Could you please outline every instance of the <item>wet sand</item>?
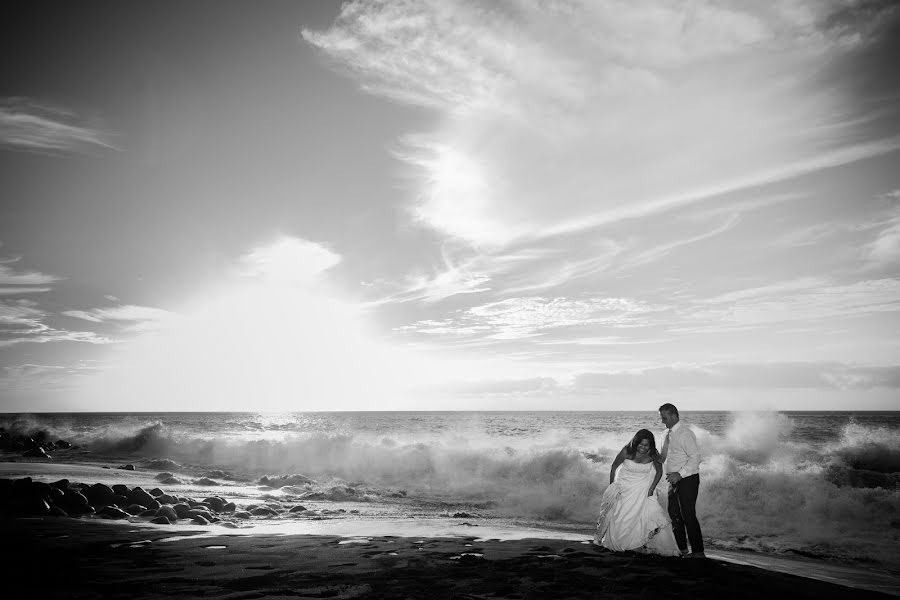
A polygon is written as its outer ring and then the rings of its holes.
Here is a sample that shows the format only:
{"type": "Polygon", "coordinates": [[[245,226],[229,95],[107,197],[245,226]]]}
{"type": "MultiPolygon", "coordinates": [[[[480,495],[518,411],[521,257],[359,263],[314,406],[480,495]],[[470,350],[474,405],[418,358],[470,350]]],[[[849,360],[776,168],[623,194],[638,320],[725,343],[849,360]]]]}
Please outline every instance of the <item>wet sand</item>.
{"type": "Polygon", "coordinates": [[[476,537],[443,538],[377,537],[353,538],[322,535],[277,535],[215,534],[182,526],[175,537],[171,529],[87,518],[0,518],[5,554],[4,598],[221,598],[421,598],[434,599],[513,598],[601,598],[678,597],[698,599],[779,597],[802,598],[887,598],[892,596],[716,559],[694,560],[610,553],[582,543],[563,540],[480,540],[476,537]]]}

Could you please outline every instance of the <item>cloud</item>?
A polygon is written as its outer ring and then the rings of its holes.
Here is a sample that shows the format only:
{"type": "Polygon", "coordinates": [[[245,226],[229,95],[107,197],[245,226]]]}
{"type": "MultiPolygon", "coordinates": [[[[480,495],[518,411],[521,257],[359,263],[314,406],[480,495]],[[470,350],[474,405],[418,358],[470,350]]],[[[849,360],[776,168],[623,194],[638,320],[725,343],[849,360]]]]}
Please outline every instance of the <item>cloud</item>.
{"type": "Polygon", "coordinates": [[[258,247],[238,259],[238,273],[243,277],[270,282],[293,283],[309,283],[315,281],[326,271],[334,267],[341,261],[341,257],[329,249],[317,243],[294,237],[285,236],[271,244],[258,247]]]}
{"type": "Polygon", "coordinates": [[[140,330],[155,329],[174,317],[174,313],[159,308],[131,305],[123,305],[114,307],[98,308],[87,311],[63,311],[63,315],[96,323],[119,322],[129,322],[131,330],[140,330]]]}
{"type": "Polygon", "coordinates": [[[0,99],[0,148],[36,152],[85,152],[99,148],[108,149],[116,149],[112,143],[110,134],[93,123],[85,123],[74,111],[20,97],[8,97],[0,99]]]}
{"type": "Polygon", "coordinates": [[[606,389],[690,388],[763,388],[848,389],[900,388],[900,365],[872,366],[849,365],[837,362],[786,362],[782,363],[712,363],[689,365],[676,365],[600,373],[582,373],[574,379],[574,390],[582,392],[606,389]]]}
{"type": "Polygon", "coordinates": [[[856,10],[856,2],[791,2],[776,6],[719,2],[634,4],[615,0],[557,3],[484,4],[435,0],[423,2],[345,2],[335,23],[325,31],[303,30],[302,35],[372,93],[435,110],[440,117],[436,129],[405,136],[396,154],[420,180],[410,211],[413,218],[446,235],[484,249],[658,214],[715,196],[861,160],[900,149],[900,138],[861,139],[857,133],[869,114],[860,109],[847,78],[855,52],[885,31],[881,24],[891,11],[856,10]]]}
{"type": "Polygon", "coordinates": [[[873,266],[893,266],[900,265],[900,203],[898,199],[900,195],[900,189],[884,195],[885,199],[892,201],[889,214],[886,218],[873,225],[878,231],[874,240],[865,246],[864,253],[866,260],[873,266]]]}
{"type": "Polygon", "coordinates": [[[443,320],[424,320],[411,325],[398,328],[399,331],[434,335],[477,336],[484,340],[510,340],[536,336],[548,330],[576,325],[601,324],[611,327],[633,327],[644,323],[643,318],[650,313],[666,310],[666,307],[626,298],[589,298],[585,299],[530,297],[508,299],[481,305],[458,311],[455,317],[443,320]]]}
{"type": "Polygon", "coordinates": [[[0,301],[0,347],[16,345],[22,343],[43,343],[63,341],[72,341],[99,344],[112,343],[110,339],[92,332],[82,331],[69,331],[49,326],[44,322],[49,315],[34,302],[27,300],[12,300],[10,301],[0,301]]]}
{"type": "Polygon", "coordinates": [[[0,372],[0,390],[7,392],[20,392],[32,390],[44,392],[50,391],[71,389],[77,380],[96,371],[96,366],[85,362],[67,366],[57,365],[46,365],[29,363],[6,366],[0,372]]]}
{"type": "Polygon", "coordinates": [[[805,278],[795,281],[781,282],[767,286],[739,290],[716,296],[700,302],[693,308],[687,308],[680,321],[671,331],[698,331],[706,328],[753,327],[786,322],[852,318],[896,312],[900,311],[900,280],[890,278],[860,281],[842,285],[818,278],[805,278]]]}
{"type": "Polygon", "coordinates": [[[18,285],[27,286],[41,286],[59,281],[62,278],[51,275],[44,274],[37,271],[17,271],[13,269],[11,265],[21,260],[20,256],[15,258],[6,258],[0,259],[0,286],[14,286],[18,285]]]}

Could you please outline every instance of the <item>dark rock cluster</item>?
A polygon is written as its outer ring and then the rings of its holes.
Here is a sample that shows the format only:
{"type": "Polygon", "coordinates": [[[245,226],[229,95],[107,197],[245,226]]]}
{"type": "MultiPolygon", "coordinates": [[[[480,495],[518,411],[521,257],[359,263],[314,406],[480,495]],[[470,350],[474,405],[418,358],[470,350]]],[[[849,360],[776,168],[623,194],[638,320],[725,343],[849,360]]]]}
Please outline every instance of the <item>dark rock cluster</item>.
{"type": "Polygon", "coordinates": [[[11,433],[4,428],[0,427],[0,450],[4,451],[19,452],[25,457],[50,458],[50,453],[59,450],[67,450],[73,448],[72,444],[64,440],[51,441],[47,432],[40,430],[28,435],[11,433]]]}
{"type": "Polygon", "coordinates": [[[18,479],[0,479],[0,516],[91,516],[110,519],[142,518],[158,524],[172,524],[183,520],[202,525],[219,522],[225,526],[236,527],[234,520],[256,517],[271,518],[282,514],[297,515],[313,513],[301,505],[287,507],[278,502],[250,505],[239,511],[235,503],[216,495],[199,500],[187,497],[169,494],[157,487],[148,491],[139,486],[131,488],[123,484],[108,485],[101,483],[90,484],[73,482],[64,479],[51,483],[36,481],[29,477],[18,479]]]}

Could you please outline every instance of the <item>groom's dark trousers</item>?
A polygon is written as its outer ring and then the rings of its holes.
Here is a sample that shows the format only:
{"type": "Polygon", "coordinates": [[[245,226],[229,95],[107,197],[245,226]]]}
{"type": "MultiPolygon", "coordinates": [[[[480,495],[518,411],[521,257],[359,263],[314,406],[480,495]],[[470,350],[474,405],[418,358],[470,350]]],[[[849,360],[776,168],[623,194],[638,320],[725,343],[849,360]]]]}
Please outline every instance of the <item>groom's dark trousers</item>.
{"type": "Polygon", "coordinates": [[[683,550],[687,549],[689,540],[691,552],[704,552],[703,540],[700,527],[695,508],[699,490],[699,473],[681,479],[677,484],[669,487],[668,496],[668,513],[672,521],[673,531],[678,547],[683,550]]]}

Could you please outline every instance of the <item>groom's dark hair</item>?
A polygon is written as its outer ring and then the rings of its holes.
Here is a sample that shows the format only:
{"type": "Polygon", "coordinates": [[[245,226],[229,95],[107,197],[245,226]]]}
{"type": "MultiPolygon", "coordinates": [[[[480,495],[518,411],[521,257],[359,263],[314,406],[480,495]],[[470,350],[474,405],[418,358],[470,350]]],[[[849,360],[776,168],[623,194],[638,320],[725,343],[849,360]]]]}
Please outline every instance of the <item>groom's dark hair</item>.
{"type": "Polygon", "coordinates": [[[678,410],[673,404],[669,403],[665,403],[659,407],[658,412],[666,412],[676,415],[674,416],[679,416],[678,410]]]}

